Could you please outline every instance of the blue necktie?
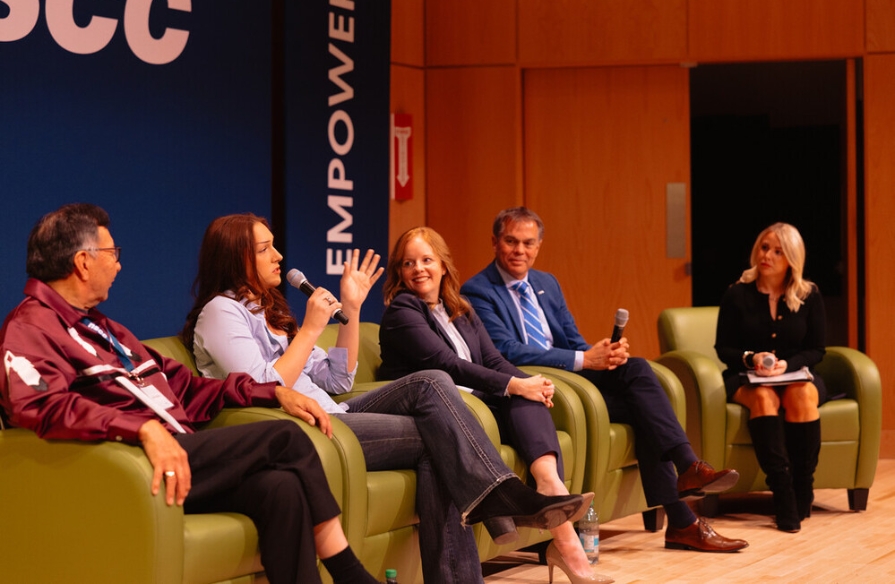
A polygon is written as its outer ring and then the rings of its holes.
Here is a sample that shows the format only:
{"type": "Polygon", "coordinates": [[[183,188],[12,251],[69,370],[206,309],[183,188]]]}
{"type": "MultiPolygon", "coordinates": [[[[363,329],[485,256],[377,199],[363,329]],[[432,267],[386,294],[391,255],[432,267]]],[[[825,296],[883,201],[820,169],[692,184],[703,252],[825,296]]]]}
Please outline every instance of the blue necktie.
{"type": "Polygon", "coordinates": [[[536,303],[528,296],[529,285],[524,280],[513,284],[512,288],[518,293],[523,316],[523,324],[527,339],[527,344],[532,344],[537,345],[544,349],[549,349],[546,336],[543,331],[536,303]]]}

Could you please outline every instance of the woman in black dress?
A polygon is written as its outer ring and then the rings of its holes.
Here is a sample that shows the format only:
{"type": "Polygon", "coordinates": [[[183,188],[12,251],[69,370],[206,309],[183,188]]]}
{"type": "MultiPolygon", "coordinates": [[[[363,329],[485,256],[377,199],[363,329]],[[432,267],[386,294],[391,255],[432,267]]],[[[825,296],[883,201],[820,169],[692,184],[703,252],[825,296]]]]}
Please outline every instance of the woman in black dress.
{"type": "Polygon", "coordinates": [[[723,376],[729,402],[741,404],[750,410],[749,428],[756,456],[773,494],[777,529],[794,533],[799,531],[801,521],[809,516],[813,499],[813,478],[820,448],[820,423],[818,407],[827,399],[824,382],[813,370],[825,354],[825,316],[823,299],[816,285],[803,278],[805,247],[798,230],[790,224],[776,223],[760,233],[751,252],[751,267],[725,292],[720,306],[715,347],[719,357],[728,367],[723,376]],[[811,372],[814,380],[777,385],[749,383],[745,373],[750,371],[763,378],[800,370],[804,367],[811,372]]]}

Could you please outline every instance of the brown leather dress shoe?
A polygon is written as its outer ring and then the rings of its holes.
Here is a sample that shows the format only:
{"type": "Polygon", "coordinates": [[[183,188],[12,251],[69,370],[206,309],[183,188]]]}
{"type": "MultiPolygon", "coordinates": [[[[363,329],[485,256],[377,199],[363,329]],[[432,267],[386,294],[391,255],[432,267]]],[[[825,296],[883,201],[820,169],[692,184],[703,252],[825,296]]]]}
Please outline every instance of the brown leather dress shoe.
{"type": "Polygon", "coordinates": [[[703,518],[699,517],[696,523],[682,529],[676,529],[670,525],[666,528],[665,543],[665,548],[708,552],[733,552],[743,549],[749,545],[745,540],[727,538],[717,533],[703,518]]]}
{"type": "Polygon", "coordinates": [[[698,460],[691,465],[683,474],[679,475],[677,484],[680,498],[682,500],[702,497],[708,494],[720,493],[733,487],[739,479],[738,471],[731,469],[727,469],[720,471],[715,471],[711,465],[704,461],[698,460]]]}

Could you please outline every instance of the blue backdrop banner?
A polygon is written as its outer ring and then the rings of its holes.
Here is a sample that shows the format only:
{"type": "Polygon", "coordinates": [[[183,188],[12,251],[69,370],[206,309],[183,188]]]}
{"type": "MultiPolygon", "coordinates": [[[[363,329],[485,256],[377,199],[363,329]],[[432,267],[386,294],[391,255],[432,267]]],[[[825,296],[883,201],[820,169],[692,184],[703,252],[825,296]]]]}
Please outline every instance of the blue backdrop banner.
{"type": "MultiPolygon", "coordinates": [[[[27,234],[40,216],[67,202],[94,202],[110,212],[112,237],[123,247],[122,270],[101,310],[129,326],[141,338],[176,334],[191,305],[190,291],[201,237],[207,224],[218,215],[250,211],[283,226],[284,271],[297,266],[316,284],[338,291],[340,264],[350,248],[374,248],[385,256],[388,230],[388,185],[389,1],[364,0],[166,0],[82,0],[72,3],[37,0],[2,0],[0,12],[0,190],[5,212],[0,214],[0,314],[6,314],[22,299],[27,234]]],[[[365,307],[364,319],[379,321],[382,309],[379,285],[365,307]]],[[[304,296],[292,289],[286,292],[300,320],[304,313],[304,296]]]]}
{"type": "Polygon", "coordinates": [[[22,299],[27,235],[40,216],[68,202],[94,202],[110,212],[115,243],[122,246],[121,270],[101,310],[129,326],[141,339],[177,333],[191,305],[190,292],[201,236],[210,220],[225,213],[249,211],[268,216],[271,208],[271,6],[256,0],[216,0],[212,1],[86,0],[72,3],[29,0],[6,0],[0,3],[0,186],[4,208],[0,216],[0,311],[4,315],[22,299]]]}
{"type": "MultiPolygon", "coordinates": [[[[299,268],[312,283],[338,293],[342,265],[351,249],[373,249],[382,254],[385,263],[388,241],[389,44],[390,2],[369,0],[331,0],[327,2],[287,2],[285,25],[286,149],[285,166],[286,180],[285,223],[287,243],[283,268],[299,268]]],[[[380,280],[363,308],[362,320],[379,322],[383,310],[380,280]]],[[[298,291],[290,288],[286,294],[299,319],[303,315],[306,298],[298,291]]]]}

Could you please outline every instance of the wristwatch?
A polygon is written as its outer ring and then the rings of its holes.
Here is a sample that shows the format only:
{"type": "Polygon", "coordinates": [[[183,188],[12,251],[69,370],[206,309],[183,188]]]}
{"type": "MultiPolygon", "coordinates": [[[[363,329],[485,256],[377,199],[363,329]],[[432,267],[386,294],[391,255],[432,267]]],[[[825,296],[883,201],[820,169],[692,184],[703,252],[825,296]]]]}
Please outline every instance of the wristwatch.
{"type": "Polygon", "coordinates": [[[747,369],[752,370],[755,368],[754,359],[754,352],[750,351],[745,351],[742,356],[742,360],[744,365],[747,369]]]}

